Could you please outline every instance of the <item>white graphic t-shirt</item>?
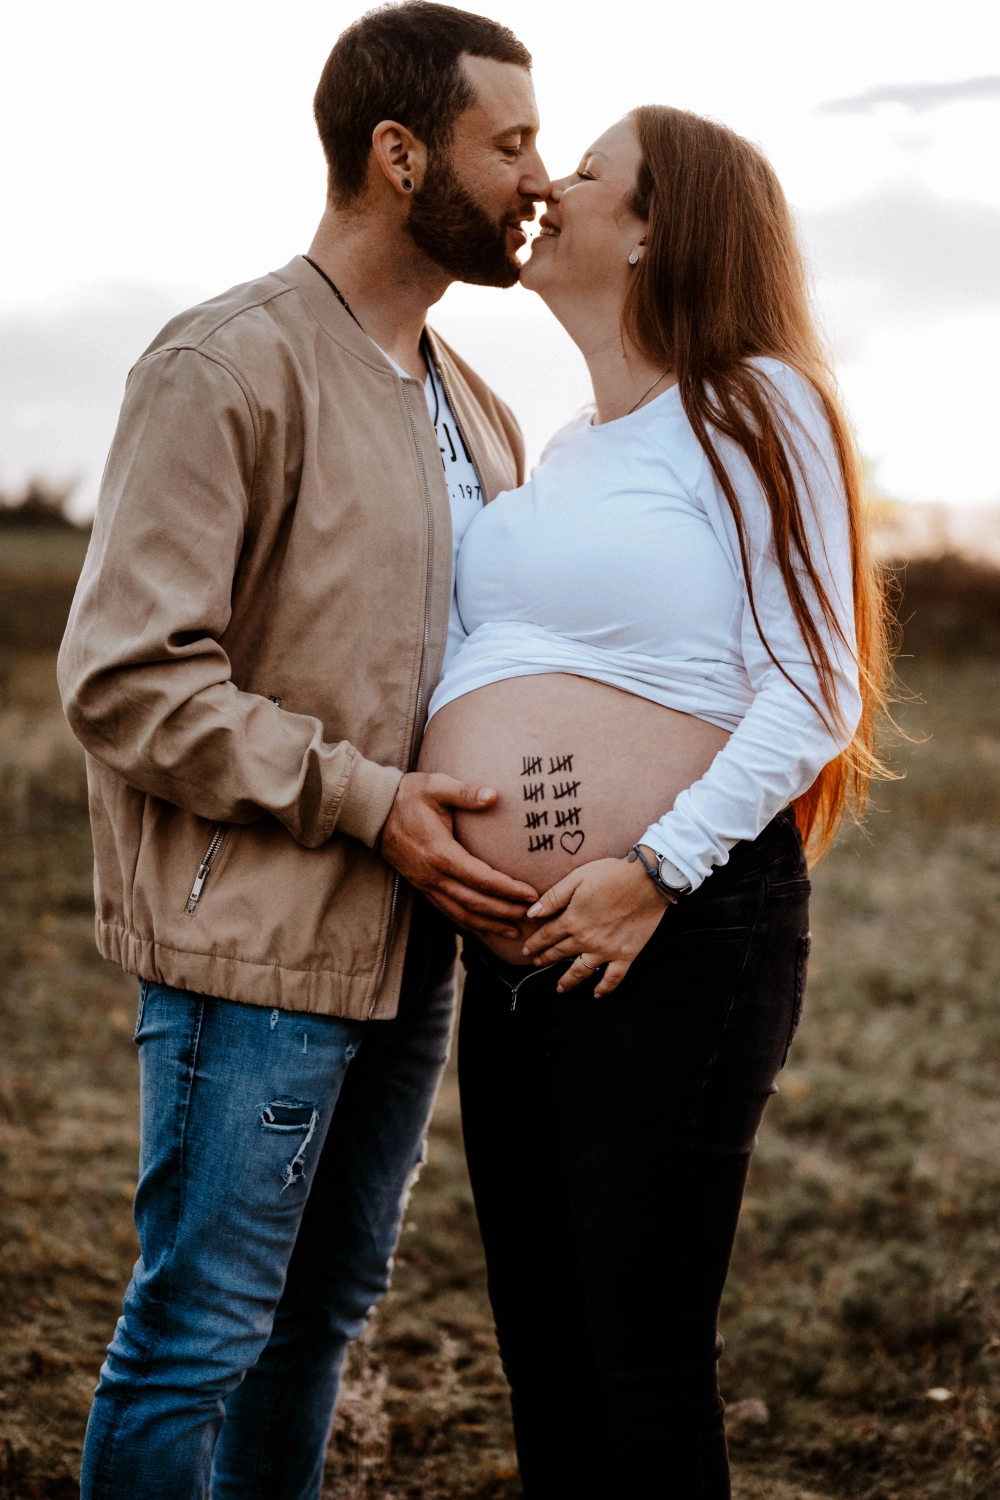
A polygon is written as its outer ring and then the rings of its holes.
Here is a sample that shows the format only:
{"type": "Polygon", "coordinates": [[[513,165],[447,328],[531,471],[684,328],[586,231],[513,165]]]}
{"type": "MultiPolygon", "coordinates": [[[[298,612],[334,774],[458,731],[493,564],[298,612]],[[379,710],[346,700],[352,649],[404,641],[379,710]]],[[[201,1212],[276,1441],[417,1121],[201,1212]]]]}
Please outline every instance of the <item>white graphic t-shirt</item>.
{"type": "MultiPolygon", "coordinates": [[[[429,373],[425,382],[425,394],[431,419],[436,432],[449,495],[452,526],[452,586],[447,645],[444,660],[445,667],[467,636],[457,608],[455,584],[457,554],[468,526],[483,504],[483,493],[471,456],[466,448],[439,375],[425,349],[429,373]]],[[[406,379],[406,372],[383,351],[379,350],[398,373],[406,379]]]]}
{"type": "Polygon", "coordinates": [[[432,422],[437,435],[450,501],[452,525],[452,590],[447,643],[444,661],[445,667],[467,636],[458,611],[455,583],[458,551],[468,526],[483,505],[482,488],[470,455],[464,443],[441,381],[432,361],[428,360],[429,374],[424,387],[432,422]]]}

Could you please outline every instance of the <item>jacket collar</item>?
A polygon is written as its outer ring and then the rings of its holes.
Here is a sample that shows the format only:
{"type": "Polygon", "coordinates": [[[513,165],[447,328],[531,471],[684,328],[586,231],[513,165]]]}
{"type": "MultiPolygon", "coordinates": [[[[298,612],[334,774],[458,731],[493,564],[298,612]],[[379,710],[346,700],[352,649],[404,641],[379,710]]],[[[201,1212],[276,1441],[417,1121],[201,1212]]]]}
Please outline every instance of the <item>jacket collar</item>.
{"type": "Polygon", "coordinates": [[[425,334],[431,355],[437,366],[449,401],[484,488],[484,499],[488,503],[500,492],[516,487],[520,480],[508,445],[503,441],[495,422],[490,421],[483,407],[483,397],[495,408],[497,403],[491,392],[479,382],[482,397],[467,377],[462,365],[446,342],[432,328],[426,327],[425,334]]]}
{"type": "MultiPolygon", "coordinates": [[[[512,487],[509,453],[483,411],[482,406],[447,344],[430,328],[425,326],[425,334],[431,354],[443,379],[450,404],[461,427],[489,501],[501,490],[512,487]]],[[[284,267],[273,273],[276,279],[298,291],[317,322],[336,343],[371,369],[394,379],[400,378],[388,363],[377,347],[340,302],[327,282],[302,255],[297,255],[284,267]]],[[[418,387],[420,382],[408,376],[418,387]]]]}
{"type": "Polygon", "coordinates": [[[284,267],[273,273],[276,279],[296,289],[321,327],[338,344],[373,369],[394,374],[377,348],[339,301],[331,288],[317,270],[301,255],[297,255],[284,267]]]}

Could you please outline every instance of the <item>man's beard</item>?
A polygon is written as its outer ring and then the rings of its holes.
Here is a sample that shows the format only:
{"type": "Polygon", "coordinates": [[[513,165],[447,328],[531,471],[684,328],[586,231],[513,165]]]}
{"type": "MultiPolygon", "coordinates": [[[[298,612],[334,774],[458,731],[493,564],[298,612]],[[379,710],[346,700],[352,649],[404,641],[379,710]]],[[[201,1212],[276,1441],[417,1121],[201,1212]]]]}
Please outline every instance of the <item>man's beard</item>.
{"type": "Polygon", "coordinates": [[[421,190],[411,201],[407,227],[414,242],[426,256],[455,278],[464,282],[499,287],[511,287],[520,277],[520,265],[507,248],[507,220],[492,221],[460,183],[448,158],[438,155],[430,164],[421,190]]]}

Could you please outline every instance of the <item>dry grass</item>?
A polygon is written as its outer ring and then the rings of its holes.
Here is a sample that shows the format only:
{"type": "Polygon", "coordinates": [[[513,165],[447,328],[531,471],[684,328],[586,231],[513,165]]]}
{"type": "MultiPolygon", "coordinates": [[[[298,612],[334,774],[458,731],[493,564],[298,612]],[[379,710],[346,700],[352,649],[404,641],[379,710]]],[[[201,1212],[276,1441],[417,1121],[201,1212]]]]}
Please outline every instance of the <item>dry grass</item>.
{"type": "MultiPolygon", "coordinates": [[[[0,803],[5,835],[0,846],[0,875],[6,895],[0,918],[0,1498],[75,1496],[80,1447],[93,1387],[136,1250],[131,1210],[138,1142],[137,1068],[131,1039],[136,1005],[135,982],[98,958],[93,943],[91,857],[82,762],[57,710],[52,653],[7,652],[0,660],[0,803]]],[[[463,1161],[455,1079],[450,1072],[440,1096],[430,1154],[404,1229],[394,1284],[377,1322],[351,1356],[330,1452],[326,1500],[359,1500],[366,1496],[478,1496],[493,1500],[519,1493],[504,1385],[485,1297],[483,1267],[463,1161]]]]}
{"type": "MultiPolygon", "coordinates": [[[[760,1140],[725,1304],[723,1382],[734,1411],[732,1438],[737,1500],[986,1500],[1000,1495],[997,1449],[1000,1370],[1000,666],[973,658],[905,670],[927,706],[910,705],[905,719],[931,738],[906,753],[908,780],[882,790],[867,834],[847,833],[815,875],[814,957],[804,1025],[760,1140]]],[[[57,716],[50,653],[9,652],[0,669],[0,799],[7,829],[0,852],[6,899],[0,913],[0,1159],[4,1197],[0,1227],[0,1497],[71,1496],[91,1390],[136,1248],[129,1214],[137,1144],[134,985],[93,952],[88,837],[79,759],[57,716]]],[[[501,1497],[518,1495],[506,1398],[485,1297],[481,1255],[462,1158],[455,1083],[448,1075],[435,1120],[431,1158],[412,1200],[392,1292],[351,1359],[328,1464],[326,1500],[501,1497]]]]}

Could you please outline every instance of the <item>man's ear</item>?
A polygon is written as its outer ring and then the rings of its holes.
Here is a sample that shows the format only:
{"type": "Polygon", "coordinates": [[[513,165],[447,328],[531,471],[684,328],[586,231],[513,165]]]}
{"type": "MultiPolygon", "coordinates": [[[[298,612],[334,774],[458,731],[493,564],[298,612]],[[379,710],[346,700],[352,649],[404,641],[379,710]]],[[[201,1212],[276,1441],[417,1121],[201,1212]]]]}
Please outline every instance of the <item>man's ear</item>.
{"type": "Polygon", "coordinates": [[[373,132],[372,141],[373,158],[384,177],[401,198],[408,198],[419,189],[426,174],[427,164],[427,149],[408,129],[394,121],[388,120],[379,123],[373,132]]]}

